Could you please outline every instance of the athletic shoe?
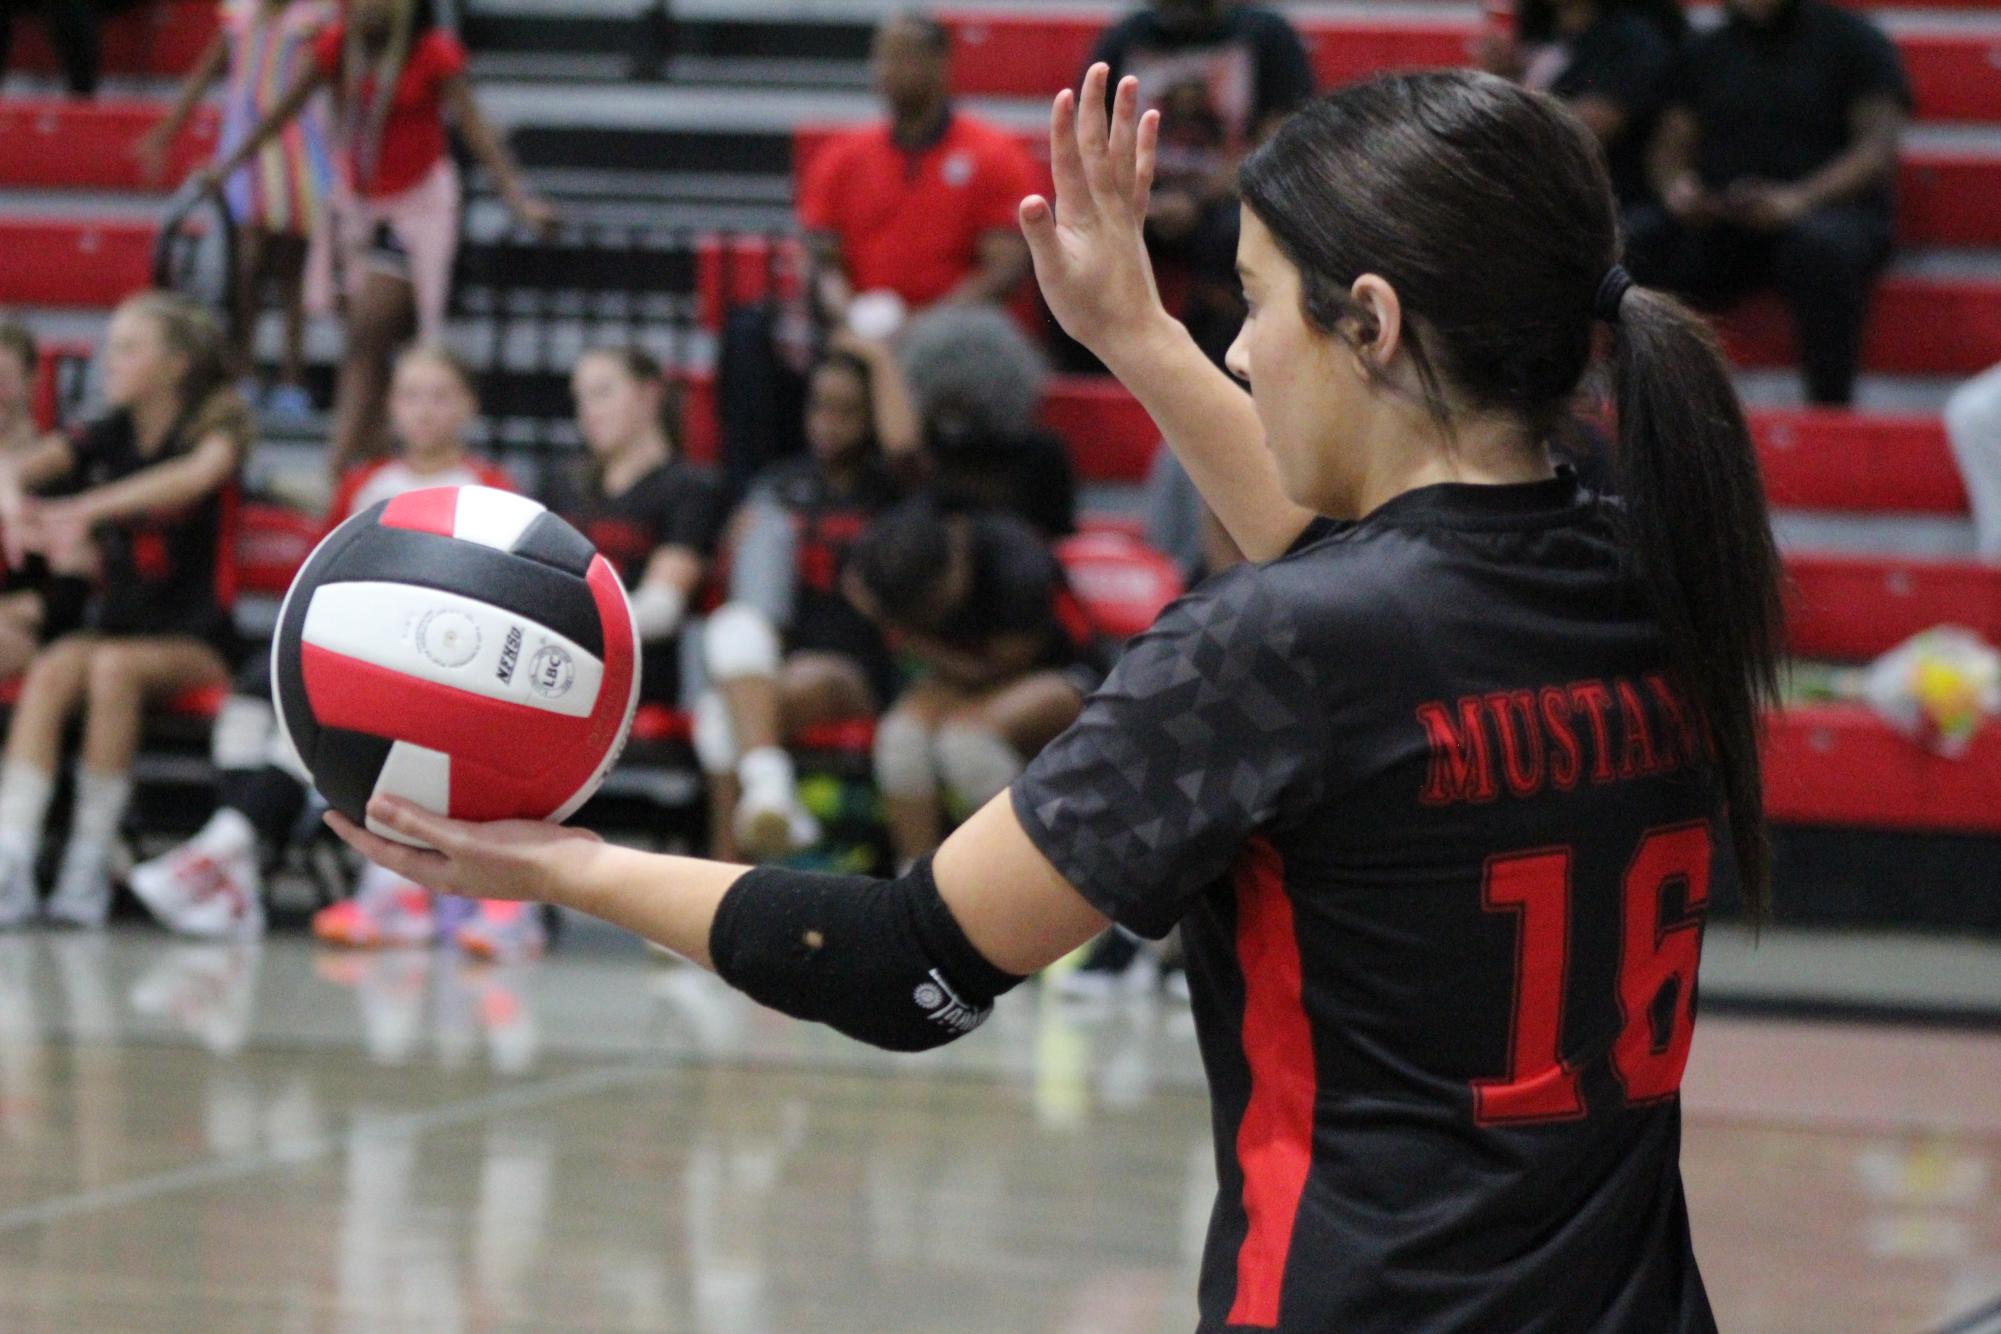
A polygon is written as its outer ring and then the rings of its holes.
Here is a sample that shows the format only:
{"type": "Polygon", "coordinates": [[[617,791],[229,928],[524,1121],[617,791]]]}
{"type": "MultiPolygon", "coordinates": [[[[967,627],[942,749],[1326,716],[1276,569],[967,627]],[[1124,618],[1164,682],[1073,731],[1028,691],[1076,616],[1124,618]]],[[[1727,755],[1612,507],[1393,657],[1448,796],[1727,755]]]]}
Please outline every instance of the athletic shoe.
{"type": "Polygon", "coordinates": [[[473,958],[488,962],[505,964],[537,958],[546,950],[547,936],[539,908],[527,903],[496,900],[481,900],[473,916],[458,929],[454,940],[460,949],[473,958]]]}
{"type": "Polygon", "coordinates": [[[365,870],[355,895],[316,912],[311,923],[314,936],[324,943],[360,949],[428,947],[437,937],[430,893],[371,866],[365,870]]]}
{"type": "Polygon", "coordinates": [[[38,905],[38,895],[33,873],[33,860],[9,851],[0,850],[0,929],[10,929],[28,922],[35,916],[38,905]]]}
{"type": "Polygon", "coordinates": [[[1102,934],[1090,947],[1078,966],[1057,976],[1057,994],[1066,998],[1084,1000],[1103,1000],[1144,995],[1153,991],[1158,975],[1158,967],[1153,955],[1141,946],[1136,937],[1116,927],[1102,934]]]}
{"type": "Polygon", "coordinates": [[[45,918],[50,922],[93,930],[103,927],[109,915],[112,896],[112,884],[102,849],[81,852],[73,845],[66,852],[59,870],[55,889],[43,909],[45,918]]]}
{"type": "Polygon", "coordinates": [[[262,936],[265,924],[260,870],[254,850],[242,848],[233,852],[213,852],[194,840],[133,868],[128,880],[136,896],[162,925],[176,934],[212,939],[247,940],[262,936]]]}
{"type": "Polygon", "coordinates": [[[795,786],[789,783],[766,782],[745,787],[734,818],[734,830],[740,850],[745,858],[754,862],[774,861],[815,845],[820,841],[821,831],[818,822],[800,803],[795,786]]]}

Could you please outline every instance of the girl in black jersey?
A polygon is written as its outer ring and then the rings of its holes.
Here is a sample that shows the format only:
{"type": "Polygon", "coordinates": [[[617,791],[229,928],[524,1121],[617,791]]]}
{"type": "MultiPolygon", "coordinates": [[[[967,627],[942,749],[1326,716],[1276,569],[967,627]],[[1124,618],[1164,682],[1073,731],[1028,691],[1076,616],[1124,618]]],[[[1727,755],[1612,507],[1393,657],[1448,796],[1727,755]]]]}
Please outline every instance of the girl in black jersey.
{"type": "Polygon", "coordinates": [[[843,333],[809,376],[805,421],[808,456],[776,463],[759,475],[733,522],[727,601],[706,620],[703,657],[710,689],[696,702],[694,744],[709,784],[712,848],[719,857],[766,860],[818,842],[818,825],[800,803],[787,742],[802,729],[826,722],[875,716],[893,689],[893,668],[879,633],[843,597],[839,580],[850,550],[872,518],[895,502],[918,465],[922,443],[918,418],[894,355],[887,346],[843,333]]]}
{"type": "MultiPolygon", "coordinates": [[[[88,593],[86,561],[80,544],[72,554],[76,569],[51,568],[45,557],[36,554],[22,568],[0,571],[0,678],[11,679],[22,673],[41,645],[75,628],[88,593]]],[[[54,438],[34,419],[36,376],[40,363],[39,348],[28,328],[10,319],[0,319],[0,466],[32,456],[54,438]]]]}
{"type": "Polygon", "coordinates": [[[109,904],[108,850],[126,805],[144,705],[192,687],[225,683],[236,653],[231,556],[236,473],[251,439],[252,420],[232,389],[222,330],[208,311],[180,295],[148,293],[124,302],[112,319],[102,357],[108,414],[66,440],[52,440],[0,469],[0,530],[10,567],[39,551],[54,564],[71,564],[86,552],[97,566],[98,588],[81,631],[56,642],[34,659],[11,720],[0,778],[0,921],[19,922],[35,905],[34,869],[64,729],[71,714],[83,714],[83,744],[70,837],[46,914],[83,927],[102,924],[109,904]],[[60,498],[28,499],[23,492],[67,481],[60,498]]]}
{"type": "Polygon", "coordinates": [[[934,1046],[976,1028],[997,995],[1114,921],[1151,936],[1181,924],[1212,1105],[1218,1181],[1196,1303],[1201,1331],[1713,1331],[1679,1178],[1679,1085],[1692,1034],[1702,926],[1713,878],[1732,861],[1756,911],[1768,895],[1756,726],[1774,692],[1779,621],[1775,558],[1750,442],[1725,366],[1703,327],[1673,301],[1625,279],[1606,170],[1587,130],[1555,101],[1482,74],[1429,72],[1362,83],[1304,107],[1244,164],[1239,264],[1251,310],[1222,374],[1159,307],[1141,241],[1158,127],[1124,81],[1108,124],[1101,65],[1052,109],[1055,203],[1029,198],[1020,211],[1049,307],[1143,402],[1251,562],[1209,581],[1135,640],[1073,726],[923,865],[896,881],[814,876],[628,853],[543,824],[465,826],[384,801],[375,815],[441,850],[416,853],[341,823],[354,843],[434,883],[569,902],[689,955],[770,1006],[900,1050],[934,1046]],[[1553,466],[1547,447],[1602,346],[1616,399],[1621,500],[1605,501],[1553,466]]]}
{"type": "Polygon", "coordinates": [[[721,490],[709,472],[679,457],[666,423],[670,388],[658,362],[638,347],[589,351],[578,363],[571,380],[577,423],[590,455],[589,477],[569,494],[554,496],[554,507],[570,519],[617,568],[628,590],[642,647],[641,700],[675,706],[681,704],[680,629],[707,576],[726,513],[721,490]]]}

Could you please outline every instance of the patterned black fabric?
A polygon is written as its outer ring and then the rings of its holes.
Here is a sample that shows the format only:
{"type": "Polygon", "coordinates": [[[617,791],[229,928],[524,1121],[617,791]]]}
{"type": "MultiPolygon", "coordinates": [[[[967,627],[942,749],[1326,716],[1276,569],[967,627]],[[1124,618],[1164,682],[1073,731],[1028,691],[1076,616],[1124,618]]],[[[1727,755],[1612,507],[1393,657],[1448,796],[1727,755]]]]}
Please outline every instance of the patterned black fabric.
{"type": "Polygon", "coordinates": [[[1405,493],[1360,522],[1316,524],[1285,559],[1224,574],[1174,606],[1132,646],[1074,727],[1037,757],[1013,792],[1014,810],[1031,839],[1084,897],[1120,924],[1156,937],[1179,921],[1188,950],[1197,1029],[1211,1086],[1219,1186],[1200,1281],[1201,1330],[1693,1333],[1715,1329],[1692,1251],[1678,1165],[1678,1086],[1694,1015],[1694,971],[1716,837],[1713,779],[1665,671],[1663,644],[1619,533],[1619,511],[1565,478],[1517,487],[1436,486],[1405,493]]]}

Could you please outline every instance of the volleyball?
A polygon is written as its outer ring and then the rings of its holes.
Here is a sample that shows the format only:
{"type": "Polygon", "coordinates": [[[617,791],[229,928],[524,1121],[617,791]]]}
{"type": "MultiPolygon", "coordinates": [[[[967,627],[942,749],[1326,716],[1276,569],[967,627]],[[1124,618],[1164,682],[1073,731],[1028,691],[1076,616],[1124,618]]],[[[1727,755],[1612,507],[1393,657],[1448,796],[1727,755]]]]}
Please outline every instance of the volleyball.
{"type": "Polygon", "coordinates": [[[458,820],[567,819],[594,793],[622,751],[637,702],[639,649],[626,594],[613,568],[577,530],[533,500],[492,488],[466,485],[409,492],[354,515],[325,538],[302,566],[282,604],[272,657],[273,695],[280,721],[313,783],[332,806],[359,824],[372,795],[394,795],[458,820]]]}

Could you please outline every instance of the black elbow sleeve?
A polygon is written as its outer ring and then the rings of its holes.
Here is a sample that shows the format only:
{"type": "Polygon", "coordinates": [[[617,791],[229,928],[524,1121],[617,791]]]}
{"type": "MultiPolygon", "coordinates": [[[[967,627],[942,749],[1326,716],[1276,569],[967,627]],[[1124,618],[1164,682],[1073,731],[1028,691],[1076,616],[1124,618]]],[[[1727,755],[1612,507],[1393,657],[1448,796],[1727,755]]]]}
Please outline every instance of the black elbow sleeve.
{"type": "Polygon", "coordinates": [[[935,1048],[973,1031],[990,1015],[994,1000],[1024,980],[993,966],[972,945],[938,892],[928,859],[895,881],[760,868],[743,875],[721,901],[711,930],[710,953],[719,976],[760,1003],[793,1017],[824,1023],[864,1043],[910,1053],[935,1048]]]}

